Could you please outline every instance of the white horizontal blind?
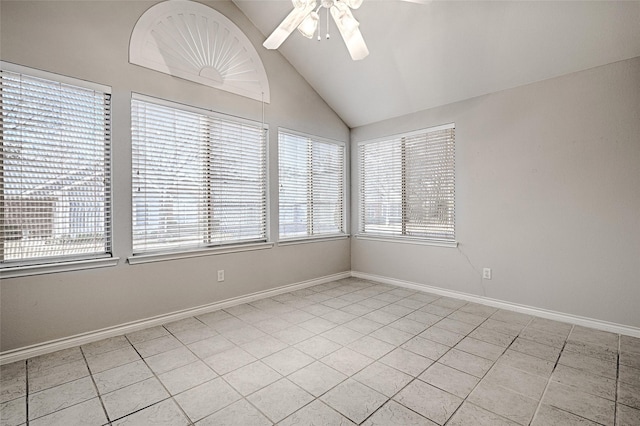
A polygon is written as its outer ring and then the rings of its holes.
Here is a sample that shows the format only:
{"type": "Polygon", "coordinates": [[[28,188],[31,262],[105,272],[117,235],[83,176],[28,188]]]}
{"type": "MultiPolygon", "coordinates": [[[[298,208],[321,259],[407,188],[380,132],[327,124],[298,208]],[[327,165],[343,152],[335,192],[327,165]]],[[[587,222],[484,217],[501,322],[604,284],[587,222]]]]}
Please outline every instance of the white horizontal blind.
{"type": "MultiPolygon", "coordinates": [[[[110,157],[111,131],[110,94],[92,87],[90,83],[72,80],[75,84],[68,84],[69,78],[61,77],[65,82],[56,81],[54,75],[46,74],[47,78],[37,77],[24,72],[15,72],[2,67],[0,83],[2,117],[0,163],[0,263],[5,267],[27,264],[57,262],[74,259],[90,258],[111,253],[111,161],[110,157]]],[[[39,75],[46,73],[33,71],[39,75]]]]}
{"type": "Polygon", "coordinates": [[[279,131],[279,234],[281,239],[336,235],[344,233],[345,150],[344,144],[321,140],[311,137],[279,131]]]}
{"type": "Polygon", "coordinates": [[[416,132],[386,140],[360,144],[360,233],[365,234],[414,237],[416,238],[451,241],[455,240],[455,128],[451,126],[444,126],[435,129],[416,132]]]}
{"type": "Polygon", "coordinates": [[[156,103],[146,100],[134,98],[132,102],[133,220],[133,252],[137,254],[159,251],[172,251],[234,243],[266,241],[266,133],[261,125],[238,119],[223,118],[203,110],[188,109],[171,105],[167,102],[156,103]]]}

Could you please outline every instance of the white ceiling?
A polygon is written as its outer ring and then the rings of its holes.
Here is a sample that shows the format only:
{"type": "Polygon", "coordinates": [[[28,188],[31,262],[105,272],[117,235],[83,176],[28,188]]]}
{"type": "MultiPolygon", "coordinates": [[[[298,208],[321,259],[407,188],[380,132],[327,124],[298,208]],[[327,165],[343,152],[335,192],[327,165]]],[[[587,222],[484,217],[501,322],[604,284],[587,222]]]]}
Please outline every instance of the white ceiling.
{"type": "MultiPolygon", "coordinates": [[[[640,1],[528,1],[524,2],[502,1],[436,1],[420,4],[394,0],[364,0],[363,6],[354,13],[370,52],[368,58],[352,62],[333,21],[330,28],[331,40],[306,39],[295,31],[279,49],[284,56],[325,100],[349,127],[355,127],[593,67],[640,56],[640,1]]],[[[291,0],[232,0],[266,37],[292,9],[291,0]]],[[[326,15],[321,13],[321,27],[326,29],[326,15]]]]}

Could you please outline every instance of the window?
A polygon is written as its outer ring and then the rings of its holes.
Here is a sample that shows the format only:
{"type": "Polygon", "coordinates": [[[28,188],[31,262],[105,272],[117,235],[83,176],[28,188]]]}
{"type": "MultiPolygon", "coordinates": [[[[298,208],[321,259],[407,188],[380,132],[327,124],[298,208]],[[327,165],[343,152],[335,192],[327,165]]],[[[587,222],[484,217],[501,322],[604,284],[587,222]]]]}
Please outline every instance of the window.
{"type": "Polygon", "coordinates": [[[454,242],[455,236],[454,204],[455,198],[455,125],[445,125],[383,140],[360,143],[359,148],[360,182],[360,234],[365,235],[375,235],[454,242]]]}
{"type": "Polygon", "coordinates": [[[111,226],[110,93],[110,88],[39,71],[2,63],[0,83],[2,120],[0,148],[0,267],[5,268],[20,266],[56,263],[78,259],[105,257],[111,253],[111,226]]]}
{"type": "Polygon", "coordinates": [[[266,241],[266,133],[261,124],[136,95],[132,98],[133,224],[133,253],[137,254],[161,251],[173,251],[238,243],[266,241]]]}
{"type": "Polygon", "coordinates": [[[345,168],[345,148],[344,144],[289,132],[279,131],[279,234],[281,239],[339,235],[345,232],[344,220],[345,168]]]}

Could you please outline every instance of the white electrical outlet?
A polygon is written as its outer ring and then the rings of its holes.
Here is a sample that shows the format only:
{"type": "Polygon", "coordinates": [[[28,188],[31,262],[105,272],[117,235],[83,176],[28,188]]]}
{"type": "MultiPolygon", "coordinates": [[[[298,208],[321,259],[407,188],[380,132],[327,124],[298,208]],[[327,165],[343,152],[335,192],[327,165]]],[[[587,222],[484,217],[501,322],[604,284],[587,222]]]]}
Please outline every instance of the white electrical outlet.
{"type": "Polygon", "coordinates": [[[491,280],[492,278],[492,273],[491,268],[483,268],[483,273],[482,275],[483,279],[491,280]]]}
{"type": "Polygon", "coordinates": [[[224,270],[218,270],[217,273],[217,281],[219,282],[223,282],[225,279],[225,275],[224,270]]]}

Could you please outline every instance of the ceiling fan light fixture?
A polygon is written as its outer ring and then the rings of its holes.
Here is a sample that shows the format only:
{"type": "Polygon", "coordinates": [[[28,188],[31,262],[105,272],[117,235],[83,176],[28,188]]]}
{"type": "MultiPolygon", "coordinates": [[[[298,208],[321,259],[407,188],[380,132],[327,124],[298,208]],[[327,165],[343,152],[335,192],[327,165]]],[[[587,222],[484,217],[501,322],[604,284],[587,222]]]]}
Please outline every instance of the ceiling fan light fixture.
{"type": "Polygon", "coordinates": [[[312,11],[302,22],[298,27],[298,31],[305,37],[311,39],[315,33],[317,29],[319,20],[319,16],[317,12],[312,11]]]}

